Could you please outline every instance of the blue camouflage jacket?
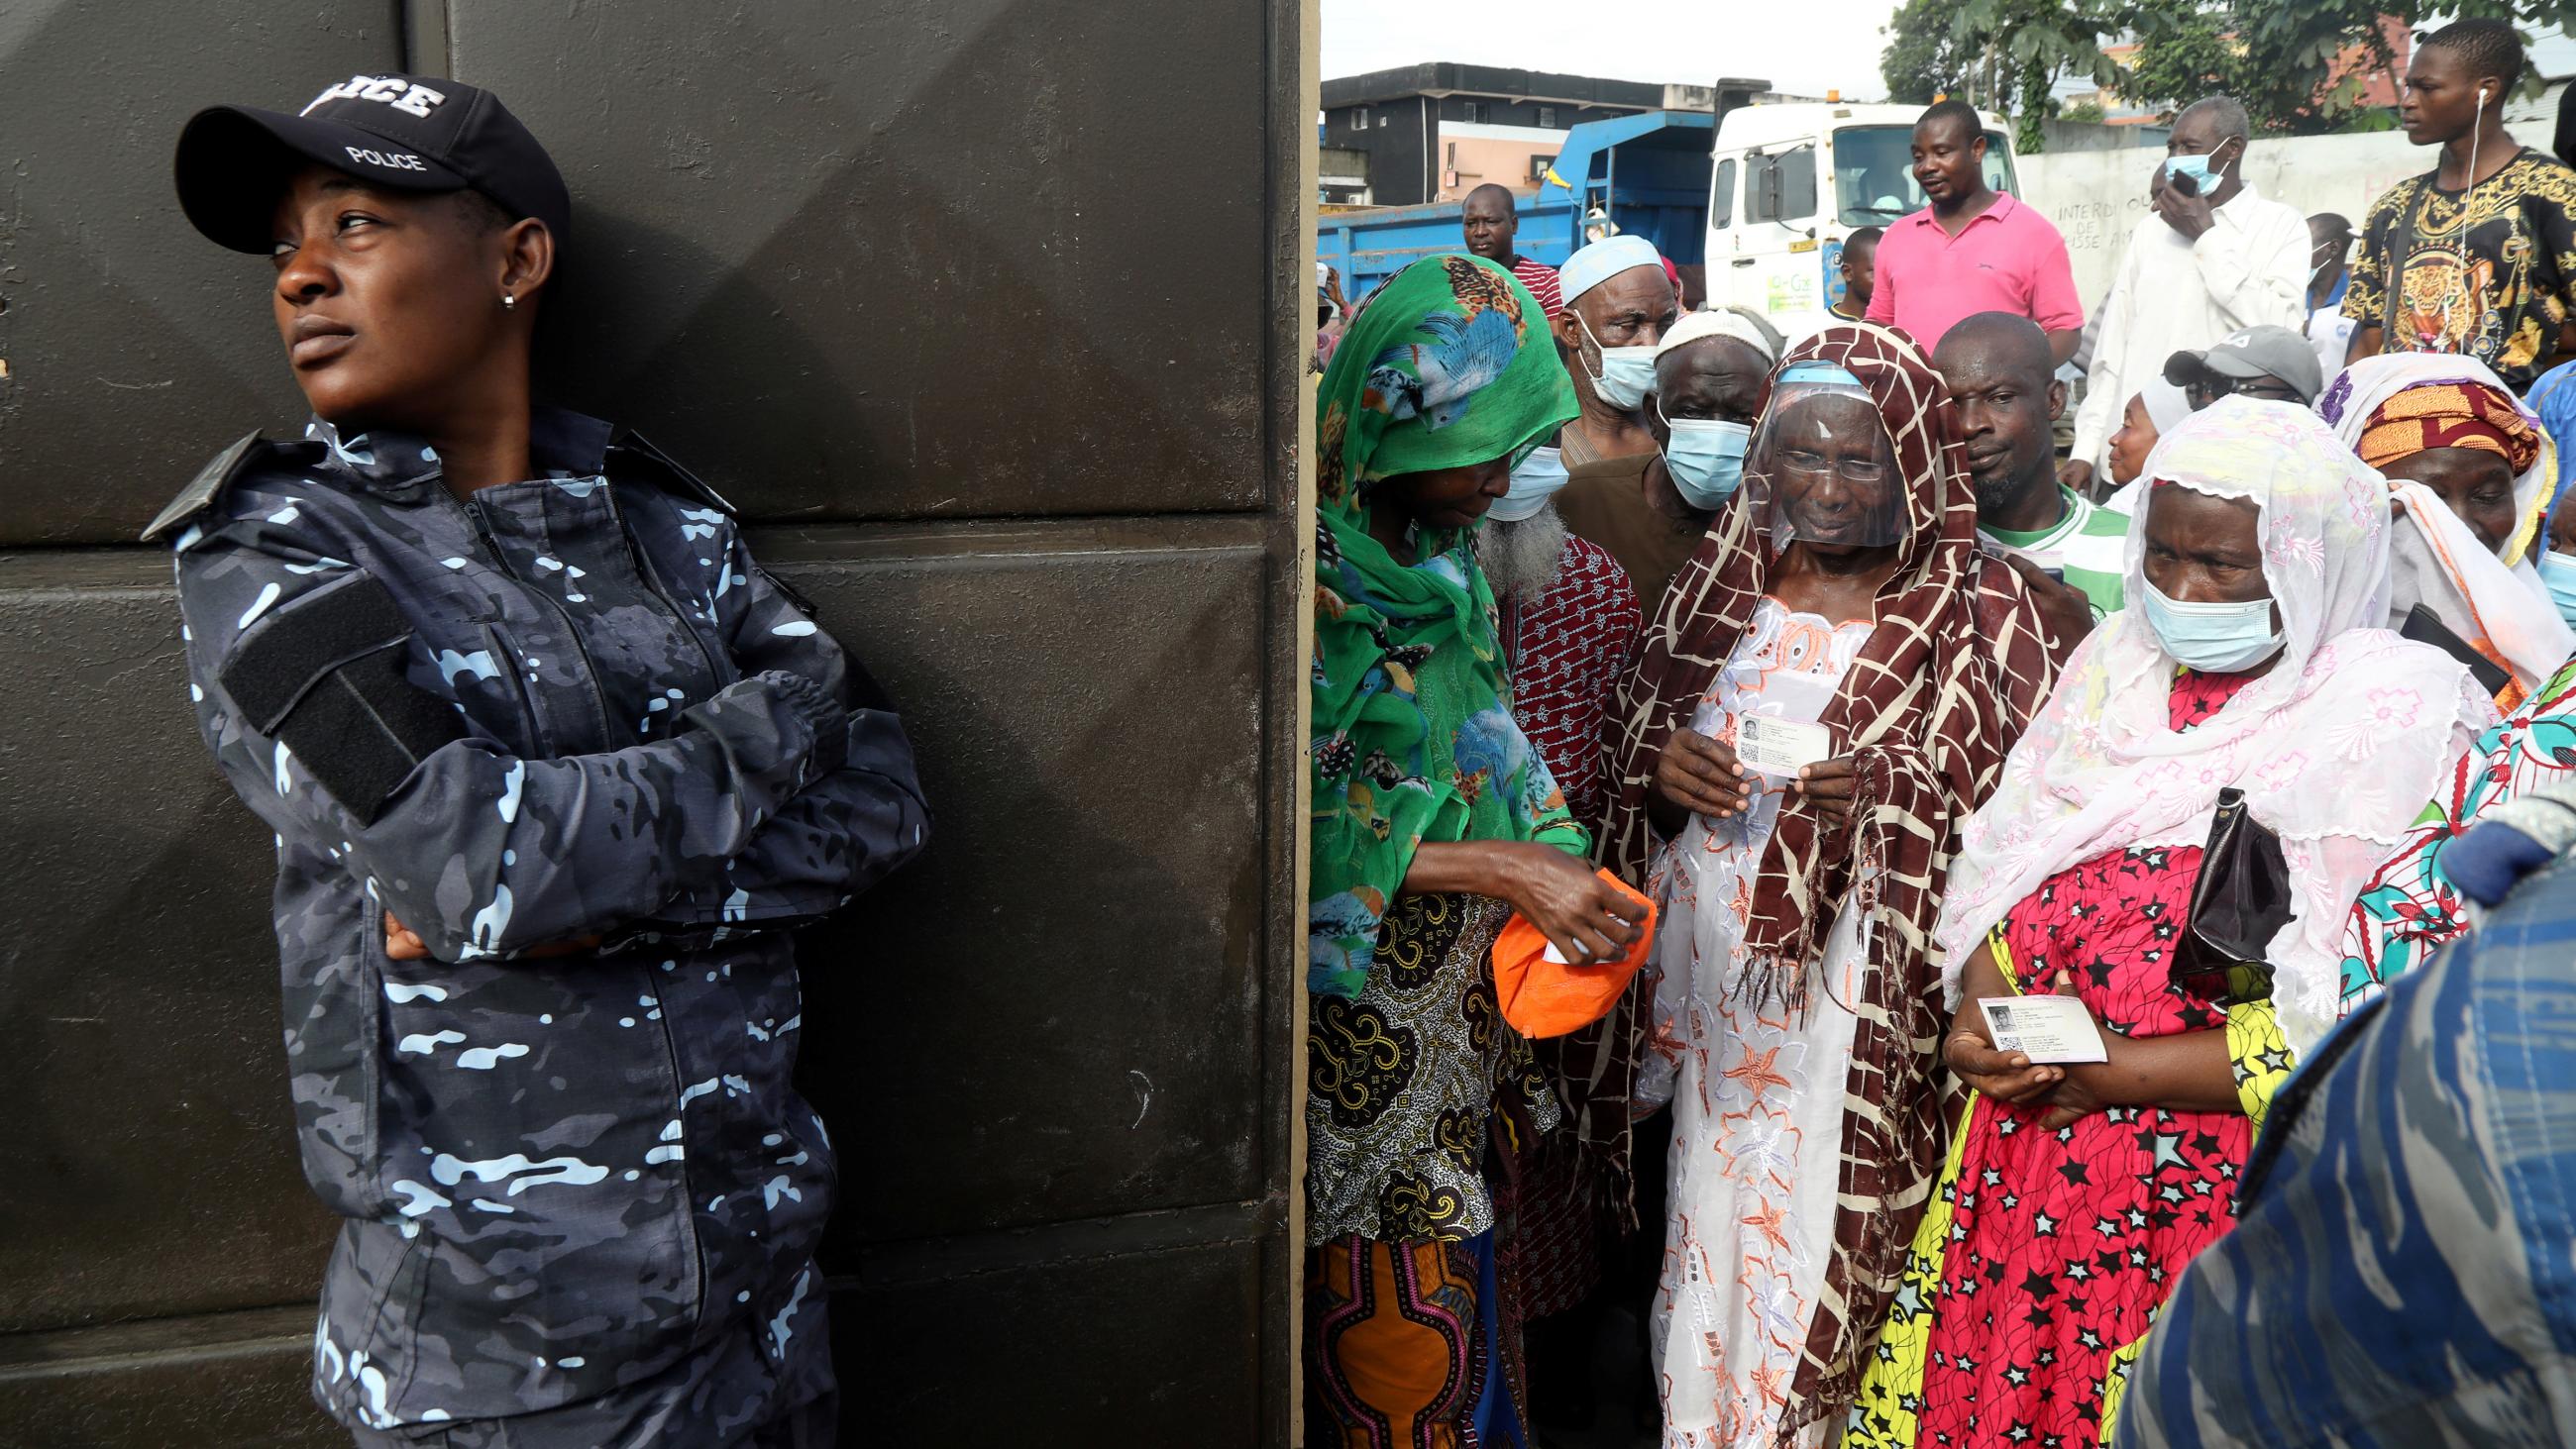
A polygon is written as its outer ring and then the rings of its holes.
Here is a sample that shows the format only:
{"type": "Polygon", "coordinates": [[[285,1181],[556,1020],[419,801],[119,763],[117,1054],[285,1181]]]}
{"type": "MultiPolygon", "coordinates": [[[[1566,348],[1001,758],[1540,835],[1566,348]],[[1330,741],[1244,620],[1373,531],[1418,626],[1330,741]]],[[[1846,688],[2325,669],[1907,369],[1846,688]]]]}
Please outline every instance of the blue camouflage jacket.
{"type": "Polygon", "coordinates": [[[757,1334],[782,1382],[828,1370],[799,1360],[798,1314],[823,1296],[811,1256],[831,1204],[835,1168],[823,1125],[790,1084],[803,1020],[788,928],[830,911],[921,849],[928,825],[909,745],[892,707],[796,600],[755,565],[721,499],[641,441],[590,418],[550,412],[536,423],[537,479],[454,497],[426,445],[381,433],[344,439],[317,421],[294,446],[247,439],[217,459],[144,536],[171,533],[199,729],[234,790],[277,834],[276,920],[296,1121],[306,1177],[344,1224],[326,1278],[315,1345],[315,1395],[342,1422],[376,1428],[525,1412],[582,1400],[670,1366],[728,1334],[757,1334]],[[430,960],[388,959],[385,913],[419,934],[430,960]]]}
{"type": "Polygon", "coordinates": [[[2276,1096],[2240,1188],[2238,1225],[2189,1265],[2130,1373],[2114,1443],[2122,1449],[2214,1449],[2217,1445],[2338,1446],[2342,1449],[2538,1449],[2576,1443],[2576,859],[2565,858],[2527,880],[2473,933],[2454,940],[2333,1031],[2276,1096]]]}

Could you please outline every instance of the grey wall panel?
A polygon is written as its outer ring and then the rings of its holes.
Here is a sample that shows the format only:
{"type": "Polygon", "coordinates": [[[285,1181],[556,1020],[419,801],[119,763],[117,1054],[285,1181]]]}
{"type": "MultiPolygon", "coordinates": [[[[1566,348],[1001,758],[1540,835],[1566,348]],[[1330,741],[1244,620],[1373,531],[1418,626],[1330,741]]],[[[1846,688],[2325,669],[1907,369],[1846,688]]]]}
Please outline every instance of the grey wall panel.
{"type": "Polygon", "coordinates": [[[0,364],[0,544],[127,541],[218,447],[258,424],[300,421],[301,409],[268,310],[269,264],[204,242],[177,212],[170,179],[171,150],[183,118],[208,103],[254,100],[294,110],[331,79],[396,64],[393,0],[313,0],[286,7],[263,0],[18,0],[0,8],[0,364]]]}
{"type": "Polygon", "coordinates": [[[327,1221],[297,1172],[280,1029],[276,955],[266,907],[274,866],[270,837],[214,774],[191,723],[166,563],[139,550],[0,559],[0,671],[15,706],[0,718],[0,779],[9,782],[13,883],[0,915],[0,1016],[10,1024],[14,1049],[0,1055],[0,1159],[29,1165],[0,1190],[0,1332],[311,1299],[327,1249],[327,1221]]]}
{"type": "Polygon", "coordinates": [[[346,1449],[349,1437],[315,1407],[310,1396],[312,1312],[307,1306],[172,1321],[71,1334],[0,1337],[0,1443],[24,1449],[346,1449]]]}
{"type": "Polygon", "coordinates": [[[1191,1449],[1244,1449],[1264,1443],[1266,1426],[1256,1336],[1268,1270],[1256,1244],[1237,1242],[1178,1247],[892,1285],[861,1284],[835,1294],[835,1346],[845,1398],[845,1442],[857,1449],[1022,1449],[1119,1449],[1139,1445],[1191,1449]]]}
{"type": "MultiPolygon", "coordinates": [[[[756,538],[755,546],[896,695],[917,742],[938,825],[931,855],[805,944],[811,1004],[802,1072],[848,1163],[835,1243],[960,1232],[1257,1197],[1261,1043],[1259,533],[1249,520],[866,539],[857,529],[756,538]]],[[[0,1117],[0,1157],[50,1168],[0,1199],[0,1332],[290,1301],[311,1296],[328,1238],[293,1163],[269,925],[270,841],[209,766],[191,725],[166,566],[146,552],[117,550],[0,559],[0,677],[20,682],[33,709],[0,723],[0,777],[47,783],[24,803],[24,899],[48,902],[50,929],[11,932],[0,970],[0,1015],[21,1025],[22,1050],[0,1058],[0,1092],[29,1108],[0,1117]]]]}
{"type": "Polygon", "coordinates": [[[1029,0],[887,5],[795,0],[748,6],[652,6],[650,23],[587,7],[449,0],[454,73],[500,92],[562,163],[577,202],[563,319],[583,342],[558,371],[566,397],[652,424],[657,443],[705,463],[758,516],[805,519],[1260,508],[1267,469],[1261,441],[1270,231],[1258,199],[1264,175],[1263,6],[1172,0],[1072,6],[1029,0]]]}
{"type": "Polygon", "coordinates": [[[843,1023],[840,1035],[806,1037],[803,1074],[846,1154],[841,1239],[928,1236],[1257,1196],[1262,958],[1260,609],[1263,563],[1254,529],[1232,526],[1146,548],[787,567],[789,581],[866,638],[868,663],[897,691],[917,741],[937,820],[935,847],[919,866],[811,938],[803,957],[814,1015],[843,1023]]]}

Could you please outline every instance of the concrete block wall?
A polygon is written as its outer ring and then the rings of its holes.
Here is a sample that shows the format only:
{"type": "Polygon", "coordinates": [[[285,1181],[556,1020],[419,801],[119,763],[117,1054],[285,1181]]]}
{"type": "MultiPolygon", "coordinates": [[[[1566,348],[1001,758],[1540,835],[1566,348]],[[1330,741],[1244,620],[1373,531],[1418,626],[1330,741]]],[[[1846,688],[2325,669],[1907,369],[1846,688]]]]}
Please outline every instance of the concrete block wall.
{"type": "MultiPolygon", "coordinates": [[[[2133,149],[2046,153],[2017,159],[2023,199],[2050,217],[2067,241],[2075,282],[2088,314],[2107,297],[2125,248],[2139,224],[2151,215],[2147,190],[2164,153],[2158,147],[2133,149]]],[[[2412,146],[2400,131],[2257,140],[2248,147],[2244,175],[2258,194],[2288,204],[2306,215],[2333,210],[2360,227],[2373,200],[2394,183],[2433,168],[2437,148],[2412,146]]],[[[2532,144],[2547,146],[2546,128],[2523,127],[2522,136],[2532,144]]]]}
{"type": "Polygon", "coordinates": [[[843,1211],[828,1243],[850,1444],[1286,1444],[1290,1414],[1290,1242],[1297,655],[1295,432],[1305,345],[1298,223],[1302,29],[1296,0],[1063,7],[1025,0],[529,6],[510,0],[42,0],[0,19],[0,680],[0,811],[18,877],[0,897],[0,1095],[0,1444],[294,1446],[341,1442],[303,1395],[313,1296],[331,1229],[295,1169],[267,911],[271,844],[211,770],[190,723],[165,555],[129,540],[208,455],[253,427],[290,437],[303,416],[264,305],[269,268],[196,238],[170,198],[168,151],[186,114],[216,100],[293,107],[358,71],[448,73],[498,91],[557,155],[578,208],[548,346],[552,397],[635,425],[735,499],[767,564],[805,594],[904,705],[940,823],[933,853],[804,943],[809,1027],[800,1074],[844,1151],[843,1211]]]}

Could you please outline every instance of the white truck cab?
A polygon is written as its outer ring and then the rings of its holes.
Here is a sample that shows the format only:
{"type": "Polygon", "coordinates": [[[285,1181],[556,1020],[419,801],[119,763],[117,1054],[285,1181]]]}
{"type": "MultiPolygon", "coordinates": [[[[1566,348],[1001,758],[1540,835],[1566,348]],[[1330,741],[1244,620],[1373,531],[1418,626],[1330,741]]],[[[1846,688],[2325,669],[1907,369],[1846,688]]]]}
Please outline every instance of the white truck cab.
{"type": "MultiPolygon", "coordinates": [[[[1722,113],[1715,132],[1705,260],[1706,288],[1710,305],[1742,305],[1760,311],[1791,339],[1807,335],[1828,323],[1827,309],[1844,296],[1838,268],[1844,238],[1859,228],[1888,225],[1926,205],[1911,163],[1911,132],[1922,106],[1798,102],[1744,105],[1722,113]]],[[[1989,142],[1983,169],[1989,187],[2008,194],[2018,190],[2009,127],[2000,115],[1980,113],[1989,142]]]]}

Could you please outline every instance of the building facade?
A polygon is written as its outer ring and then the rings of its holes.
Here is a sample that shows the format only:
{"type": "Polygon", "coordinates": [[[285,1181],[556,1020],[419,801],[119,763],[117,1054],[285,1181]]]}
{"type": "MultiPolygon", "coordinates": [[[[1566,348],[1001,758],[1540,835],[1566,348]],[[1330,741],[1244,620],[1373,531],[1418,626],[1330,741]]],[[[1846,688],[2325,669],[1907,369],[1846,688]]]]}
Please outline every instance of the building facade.
{"type": "Polygon", "coordinates": [[[1457,200],[1481,184],[1499,184],[1523,195],[1534,194],[1571,127],[1583,122],[1665,108],[1667,88],[1663,85],[1448,63],[1427,63],[1323,82],[1321,143],[1326,148],[1365,155],[1367,202],[1396,206],[1457,200]]]}

